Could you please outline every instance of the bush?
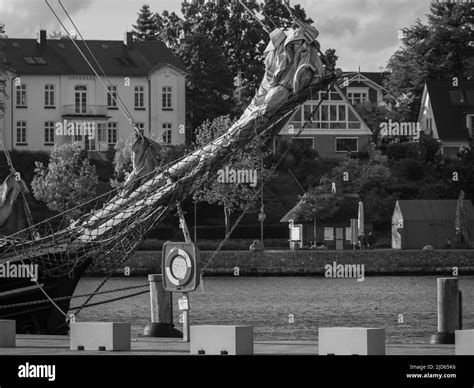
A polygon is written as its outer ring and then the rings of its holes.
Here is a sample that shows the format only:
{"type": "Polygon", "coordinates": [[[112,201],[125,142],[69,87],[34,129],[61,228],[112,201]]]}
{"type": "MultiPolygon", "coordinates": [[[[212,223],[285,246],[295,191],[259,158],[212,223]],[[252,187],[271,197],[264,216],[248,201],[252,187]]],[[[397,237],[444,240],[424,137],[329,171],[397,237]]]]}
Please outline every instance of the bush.
{"type": "Polygon", "coordinates": [[[421,161],[417,159],[409,158],[407,159],[399,160],[392,165],[392,170],[397,176],[405,178],[410,181],[418,181],[424,178],[425,170],[425,164],[421,161]]]}

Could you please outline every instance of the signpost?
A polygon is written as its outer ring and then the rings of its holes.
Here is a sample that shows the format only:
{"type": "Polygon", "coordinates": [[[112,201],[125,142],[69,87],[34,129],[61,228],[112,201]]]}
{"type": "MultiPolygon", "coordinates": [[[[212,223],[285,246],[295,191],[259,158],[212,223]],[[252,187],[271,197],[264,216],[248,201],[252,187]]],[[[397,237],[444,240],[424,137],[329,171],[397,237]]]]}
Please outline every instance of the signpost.
{"type": "Polygon", "coordinates": [[[182,209],[178,202],[177,207],[180,220],[180,226],[183,231],[186,242],[167,242],[163,245],[162,254],[162,262],[163,284],[164,289],[171,292],[178,292],[182,293],[182,297],[178,301],[178,306],[183,315],[183,341],[189,342],[189,300],[188,293],[196,290],[200,282],[200,277],[198,276],[197,263],[199,255],[199,251],[191,240],[182,209]]]}

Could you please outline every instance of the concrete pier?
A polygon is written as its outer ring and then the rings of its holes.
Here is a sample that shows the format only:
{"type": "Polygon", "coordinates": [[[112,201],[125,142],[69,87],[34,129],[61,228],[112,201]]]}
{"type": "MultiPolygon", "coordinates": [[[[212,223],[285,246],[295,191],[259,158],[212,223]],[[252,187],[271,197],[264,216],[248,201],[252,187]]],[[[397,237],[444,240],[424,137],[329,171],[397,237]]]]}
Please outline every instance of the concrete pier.
{"type": "MultiPolygon", "coordinates": [[[[69,336],[31,335],[23,335],[17,334],[16,338],[17,348],[0,348],[0,356],[11,355],[100,355],[106,355],[111,353],[100,351],[74,351],[70,350],[69,336]]],[[[183,342],[181,338],[166,338],[132,337],[131,342],[131,351],[121,351],[120,355],[181,355],[186,356],[190,355],[190,343],[183,342]]],[[[254,355],[318,355],[318,341],[278,341],[254,341],[254,355]]],[[[432,356],[439,355],[455,355],[455,345],[418,343],[408,344],[387,344],[386,346],[386,355],[418,355],[423,356],[428,355],[432,356]]]]}

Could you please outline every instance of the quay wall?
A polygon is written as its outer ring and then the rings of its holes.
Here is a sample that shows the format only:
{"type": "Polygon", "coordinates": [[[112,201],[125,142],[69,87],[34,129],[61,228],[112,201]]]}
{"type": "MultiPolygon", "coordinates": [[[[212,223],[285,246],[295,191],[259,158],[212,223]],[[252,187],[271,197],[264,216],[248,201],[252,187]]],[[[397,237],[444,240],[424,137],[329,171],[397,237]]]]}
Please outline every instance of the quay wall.
{"type": "MultiPolygon", "coordinates": [[[[419,250],[377,250],[355,251],[316,251],[302,250],[298,251],[280,250],[269,250],[261,252],[241,251],[221,251],[206,269],[205,276],[232,276],[236,273],[241,276],[324,276],[325,270],[325,265],[334,263],[341,264],[364,264],[365,275],[391,275],[395,276],[406,275],[438,275],[452,276],[454,267],[458,268],[458,276],[469,275],[474,275],[474,250],[437,250],[430,252],[426,252],[419,250]]],[[[129,268],[130,276],[145,276],[150,273],[161,273],[161,251],[138,251],[115,272],[117,276],[124,275],[125,267],[129,268]]],[[[209,260],[213,253],[212,251],[201,251],[200,256],[200,268],[209,260]]],[[[89,270],[85,276],[99,276],[104,274],[89,270]]]]}

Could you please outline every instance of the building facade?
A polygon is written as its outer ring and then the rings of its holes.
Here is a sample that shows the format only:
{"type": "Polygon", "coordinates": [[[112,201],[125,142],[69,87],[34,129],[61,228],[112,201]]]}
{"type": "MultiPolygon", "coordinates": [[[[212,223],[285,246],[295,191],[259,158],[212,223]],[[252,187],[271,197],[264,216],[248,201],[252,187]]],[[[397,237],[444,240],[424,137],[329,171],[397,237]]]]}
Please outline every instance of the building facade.
{"type": "Polygon", "coordinates": [[[282,140],[305,144],[314,149],[324,158],[337,159],[346,158],[349,153],[366,152],[372,131],[357,111],[357,105],[366,102],[378,103],[383,101],[385,90],[381,85],[385,73],[358,73],[344,73],[339,83],[333,87],[329,93],[321,91],[312,100],[306,101],[290,120],[280,133],[278,137],[274,139],[274,149],[278,148],[278,142],[282,140]],[[320,102],[322,98],[323,100],[311,123],[308,122],[312,113],[320,102]],[[305,128],[299,136],[295,136],[306,122],[305,128]]]}
{"type": "Polygon", "coordinates": [[[126,138],[132,134],[134,125],[146,135],[166,144],[183,144],[185,140],[185,68],[162,42],[134,42],[131,33],[126,33],[124,41],[86,41],[87,47],[82,41],[50,40],[46,38],[46,31],[42,30],[37,39],[2,39],[3,59],[1,65],[6,70],[5,91],[7,96],[4,115],[0,120],[0,129],[8,150],[50,151],[55,144],[77,142],[85,149],[93,151],[105,151],[115,146],[119,138],[126,138]],[[100,77],[96,75],[87,62],[89,61],[100,77]],[[81,55],[79,48],[84,54],[85,58],[81,55]],[[126,111],[126,116],[119,107],[126,111]]]}
{"type": "Polygon", "coordinates": [[[474,124],[474,80],[467,80],[447,79],[445,80],[427,80],[425,84],[420,107],[418,119],[421,128],[427,136],[431,137],[437,140],[441,143],[441,151],[446,158],[455,158],[460,151],[465,148],[469,148],[469,143],[473,136],[474,124]]]}

